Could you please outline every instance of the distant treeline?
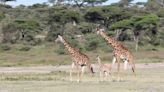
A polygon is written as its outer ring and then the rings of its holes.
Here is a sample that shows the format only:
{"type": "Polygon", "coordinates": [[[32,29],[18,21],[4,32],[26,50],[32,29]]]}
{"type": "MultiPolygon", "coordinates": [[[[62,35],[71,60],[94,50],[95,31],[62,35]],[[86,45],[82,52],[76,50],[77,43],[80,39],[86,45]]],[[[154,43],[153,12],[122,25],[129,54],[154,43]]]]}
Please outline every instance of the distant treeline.
{"type": "MultiPolygon", "coordinates": [[[[142,2],[132,3],[133,0],[121,0],[117,3],[114,3],[110,5],[101,5],[108,0],[74,0],[70,1],[64,0],[48,0],[49,4],[45,3],[41,4],[36,4],[29,6],[21,5],[13,7],[4,3],[8,1],[14,1],[12,0],[1,0],[0,9],[0,37],[1,43],[22,44],[38,45],[45,42],[54,41],[59,33],[70,39],[80,38],[84,35],[92,37],[91,35],[96,33],[94,33],[96,26],[100,25],[105,28],[107,33],[115,38],[120,41],[135,42],[135,47],[137,51],[138,45],[142,45],[149,44],[157,46],[164,46],[164,25],[163,27],[164,21],[164,0],[148,0],[148,2],[142,2]]],[[[96,46],[102,42],[98,39],[91,39],[87,45],[88,50],[96,49],[96,46]]]]}

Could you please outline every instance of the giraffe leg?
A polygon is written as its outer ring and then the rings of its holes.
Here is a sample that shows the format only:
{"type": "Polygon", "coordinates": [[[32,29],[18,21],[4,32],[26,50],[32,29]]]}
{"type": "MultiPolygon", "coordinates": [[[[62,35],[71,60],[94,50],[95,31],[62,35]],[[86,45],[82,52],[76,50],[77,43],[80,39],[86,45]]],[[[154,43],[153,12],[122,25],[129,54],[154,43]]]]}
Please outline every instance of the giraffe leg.
{"type": "Polygon", "coordinates": [[[127,67],[128,61],[129,60],[124,60],[124,77],[126,74],[127,67]]]}
{"type": "Polygon", "coordinates": [[[117,77],[117,81],[120,81],[120,58],[118,56],[116,59],[117,63],[118,61],[117,72],[118,72],[117,77]]]}
{"type": "Polygon", "coordinates": [[[70,81],[72,81],[72,72],[75,67],[74,61],[71,66],[70,73],[70,81]]]}
{"type": "Polygon", "coordinates": [[[105,78],[107,81],[109,73],[108,72],[104,72],[105,74],[105,78]]]}
{"type": "Polygon", "coordinates": [[[77,75],[78,79],[77,81],[79,84],[80,80],[80,70],[78,66],[79,65],[76,66],[77,70],[77,75]]]}
{"type": "Polygon", "coordinates": [[[111,80],[113,80],[113,75],[112,77],[111,71],[109,71],[110,79],[111,80]]]}
{"type": "Polygon", "coordinates": [[[82,65],[81,70],[80,81],[83,76],[85,71],[85,66],[83,66],[82,65]]]}
{"type": "Polygon", "coordinates": [[[124,63],[124,70],[128,70],[127,69],[128,60],[125,60],[124,63]]]}
{"type": "Polygon", "coordinates": [[[102,72],[100,70],[100,75],[99,78],[101,82],[102,79],[102,72]]]}
{"type": "Polygon", "coordinates": [[[112,64],[112,66],[113,68],[116,61],[116,57],[113,57],[112,64]]]}
{"type": "Polygon", "coordinates": [[[104,81],[104,72],[102,70],[102,81],[104,81]]]}

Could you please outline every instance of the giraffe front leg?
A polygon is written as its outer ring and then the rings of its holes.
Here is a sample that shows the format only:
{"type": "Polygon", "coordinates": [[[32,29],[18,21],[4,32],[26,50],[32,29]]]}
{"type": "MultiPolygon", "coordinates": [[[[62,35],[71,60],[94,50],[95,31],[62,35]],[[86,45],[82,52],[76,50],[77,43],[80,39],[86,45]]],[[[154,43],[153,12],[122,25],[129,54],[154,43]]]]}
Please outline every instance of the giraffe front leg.
{"type": "Polygon", "coordinates": [[[81,70],[80,81],[83,76],[85,71],[85,66],[83,66],[82,65],[81,70]]]}
{"type": "Polygon", "coordinates": [[[77,81],[79,84],[80,80],[80,70],[78,66],[79,65],[76,65],[77,73],[77,77],[78,77],[77,81]]]}
{"type": "Polygon", "coordinates": [[[126,73],[128,62],[127,58],[125,61],[124,59],[124,68],[123,75],[125,79],[126,77],[126,73]]]}
{"type": "Polygon", "coordinates": [[[103,72],[105,73],[105,79],[108,80],[109,72],[105,71],[107,72],[103,72]]]}
{"type": "Polygon", "coordinates": [[[109,71],[110,79],[111,82],[114,78],[111,72],[112,71],[109,71]]]}
{"type": "Polygon", "coordinates": [[[111,68],[112,67],[113,68],[116,61],[116,57],[113,57],[112,64],[111,68]]]}
{"type": "Polygon", "coordinates": [[[117,72],[118,72],[117,75],[117,81],[120,81],[120,58],[118,56],[116,59],[117,63],[118,61],[117,72]]]}
{"type": "Polygon", "coordinates": [[[124,63],[124,71],[128,69],[127,68],[128,60],[125,60],[124,63]]]}
{"type": "Polygon", "coordinates": [[[70,81],[72,81],[72,74],[73,70],[75,67],[74,61],[71,66],[70,73],[70,81]]]}
{"type": "Polygon", "coordinates": [[[101,70],[100,72],[99,79],[99,81],[102,81],[103,74],[101,70]]]}

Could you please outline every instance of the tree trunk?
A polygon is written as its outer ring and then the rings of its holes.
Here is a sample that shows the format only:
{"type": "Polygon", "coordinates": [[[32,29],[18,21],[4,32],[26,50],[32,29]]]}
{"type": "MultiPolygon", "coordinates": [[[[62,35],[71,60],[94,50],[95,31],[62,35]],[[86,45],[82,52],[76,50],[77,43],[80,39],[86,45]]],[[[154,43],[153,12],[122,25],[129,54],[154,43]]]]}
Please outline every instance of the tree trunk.
{"type": "Polygon", "coordinates": [[[75,0],[74,1],[76,5],[79,9],[83,6],[84,2],[81,2],[80,4],[75,0]]]}
{"type": "Polygon", "coordinates": [[[135,46],[135,50],[138,51],[138,46],[139,40],[139,36],[137,35],[138,36],[134,36],[135,46]]]}
{"type": "Polygon", "coordinates": [[[75,23],[77,22],[73,20],[73,26],[74,26],[78,25],[75,23]]]}
{"type": "Polygon", "coordinates": [[[119,29],[116,29],[115,32],[116,32],[115,39],[117,39],[118,41],[120,34],[123,32],[119,29]]]}
{"type": "Polygon", "coordinates": [[[23,40],[24,38],[24,34],[25,36],[24,31],[22,28],[20,31],[21,32],[20,35],[20,40],[23,40]]]}

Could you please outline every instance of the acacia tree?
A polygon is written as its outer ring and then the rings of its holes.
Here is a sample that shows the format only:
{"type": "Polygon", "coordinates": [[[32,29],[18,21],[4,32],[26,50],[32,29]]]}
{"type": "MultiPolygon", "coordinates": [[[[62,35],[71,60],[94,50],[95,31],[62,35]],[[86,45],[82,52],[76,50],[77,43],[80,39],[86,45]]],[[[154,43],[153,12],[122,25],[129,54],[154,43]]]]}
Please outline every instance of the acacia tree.
{"type": "Polygon", "coordinates": [[[119,38],[122,33],[128,29],[131,29],[132,25],[132,23],[133,23],[131,19],[125,19],[114,23],[110,26],[110,30],[114,30],[116,34],[115,37],[117,40],[121,40],[119,38]]]}
{"type": "Polygon", "coordinates": [[[62,5],[60,4],[66,1],[67,0],[48,0],[48,2],[53,4],[54,5],[58,5],[56,6],[62,5]]]}
{"type": "Polygon", "coordinates": [[[119,7],[111,6],[103,6],[105,7],[100,7],[92,8],[86,13],[84,17],[85,17],[85,19],[91,22],[95,23],[99,23],[106,27],[107,28],[109,28],[110,25],[118,21],[125,19],[130,18],[131,14],[127,12],[126,12],[120,8],[119,7]]]}
{"type": "Polygon", "coordinates": [[[91,5],[93,7],[97,4],[101,4],[109,0],[84,0],[85,3],[86,1],[86,3],[91,5]]]}
{"type": "Polygon", "coordinates": [[[50,40],[49,38],[50,41],[57,37],[58,34],[60,34],[64,33],[65,29],[65,25],[68,23],[72,23],[72,26],[77,26],[75,25],[79,22],[81,14],[79,12],[75,11],[74,11],[71,9],[69,9],[65,7],[55,7],[57,8],[52,8],[50,11],[49,17],[49,21],[48,21],[50,25],[50,30],[52,31],[49,31],[49,36],[50,40]]]}
{"type": "MultiPolygon", "coordinates": [[[[122,20],[112,24],[110,28],[110,30],[115,30],[116,32],[116,36],[117,40],[118,38],[122,32],[126,30],[127,29],[133,30],[132,31],[134,35],[135,47],[136,52],[138,50],[138,46],[141,34],[142,32],[145,35],[151,34],[152,35],[156,35],[157,31],[157,26],[158,16],[153,14],[148,14],[150,15],[140,16],[136,16],[129,19],[122,20]]],[[[154,38],[149,38],[152,39],[154,38]]]]}
{"type": "Polygon", "coordinates": [[[158,16],[153,14],[148,15],[143,16],[135,17],[132,19],[133,23],[133,28],[134,36],[134,40],[136,44],[135,48],[137,52],[138,48],[138,45],[140,37],[141,32],[146,31],[144,30],[148,30],[150,32],[157,31],[157,29],[156,30],[153,28],[157,28],[157,27],[158,16]]]}
{"type": "Polygon", "coordinates": [[[154,12],[158,11],[160,8],[164,8],[164,0],[148,0],[146,4],[145,3],[146,10],[154,12]]]}
{"type": "Polygon", "coordinates": [[[131,3],[131,2],[135,0],[120,0],[118,3],[119,6],[122,7],[128,7],[131,3]]]}
{"type": "Polygon", "coordinates": [[[13,22],[17,29],[18,29],[20,36],[19,34],[19,39],[22,40],[30,41],[35,39],[34,38],[34,37],[36,33],[38,33],[40,25],[37,21],[33,20],[16,20],[13,22]]]}
{"type": "Polygon", "coordinates": [[[79,8],[83,7],[85,5],[89,5],[90,6],[91,5],[93,7],[98,4],[101,4],[106,2],[107,1],[109,0],[64,0],[64,2],[66,2],[70,4],[74,4],[79,8]]]}

